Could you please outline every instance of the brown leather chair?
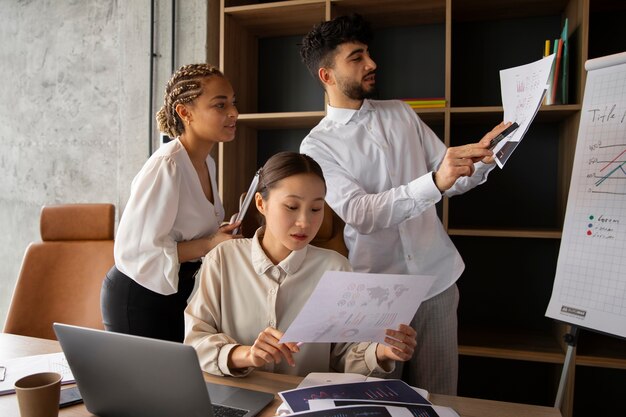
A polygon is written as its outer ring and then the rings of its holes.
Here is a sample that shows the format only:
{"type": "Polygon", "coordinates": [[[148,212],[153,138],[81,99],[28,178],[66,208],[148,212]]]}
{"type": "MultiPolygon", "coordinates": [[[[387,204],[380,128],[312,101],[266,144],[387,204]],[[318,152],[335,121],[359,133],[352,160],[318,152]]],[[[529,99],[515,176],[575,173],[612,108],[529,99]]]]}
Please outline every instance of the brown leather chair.
{"type": "Polygon", "coordinates": [[[113,253],[115,209],[112,204],[69,204],[65,205],[44,206],[41,211],[40,228],[42,242],[34,242],[27,247],[9,309],[4,329],[4,333],[9,333],[51,339],[56,339],[52,326],[53,321],[99,329],[103,329],[100,305],[100,295],[101,285],[106,273],[114,263],[113,253]]]}
{"type": "MultiPolygon", "coordinates": [[[[311,242],[312,245],[328,249],[334,250],[346,257],[348,256],[348,251],[345,245],[343,237],[344,223],[341,219],[330,207],[326,202],[324,208],[324,219],[316,236],[311,242]]],[[[252,237],[257,229],[262,223],[262,217],[254,206],[254,202],[252,202],[242,221],[241,231],[244,237],[252,237]]],[[[246,193],[243,193],[240,197],[240,208],[245,197],[246,193]]]]}
{"type": "Polygon", "coordinates": [[[326,202],[324,208],[324,219],[320,228],[314,239],[313,239],[310,244],[320,247],[334,250],[346,257],[348,257],[348,250],[345,244],[343,234],[345,224],[342,220],[330,207],[326,202]]]}

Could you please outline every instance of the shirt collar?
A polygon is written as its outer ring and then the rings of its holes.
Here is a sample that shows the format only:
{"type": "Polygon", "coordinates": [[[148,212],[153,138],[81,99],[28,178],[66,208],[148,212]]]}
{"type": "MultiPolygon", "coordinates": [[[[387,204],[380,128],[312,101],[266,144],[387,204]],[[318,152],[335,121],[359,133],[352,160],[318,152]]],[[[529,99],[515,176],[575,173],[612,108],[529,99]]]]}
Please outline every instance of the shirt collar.
{"type": "MultiPolygon", "coordinates": [[[[255,271],[259,275],[263,275],[270,269],[276,265],[268,258],[260,244],[260,240],[264,234],[264,226],[256,230],[254,237],[252,239],[252,246],[251,251],[252,261],[255,271]]],[[[277,266],[284,270],[289,275],[296,273],[302,265],[306,256],[308,244],[302,249],[297,251],[293,251],[283,260],[277,266]]]]}
{"type": "Polygon", "coordinates": [[[357,110],[352,109],[332,107],[331,105],[327,105],[327,112],[326,117],[338,123],[344,124],[344,125],[351,121],[355,116],[363,112],[374,111],[373,107],[368,99],[365,99],[362,104],[361,108],[357,110]]]}

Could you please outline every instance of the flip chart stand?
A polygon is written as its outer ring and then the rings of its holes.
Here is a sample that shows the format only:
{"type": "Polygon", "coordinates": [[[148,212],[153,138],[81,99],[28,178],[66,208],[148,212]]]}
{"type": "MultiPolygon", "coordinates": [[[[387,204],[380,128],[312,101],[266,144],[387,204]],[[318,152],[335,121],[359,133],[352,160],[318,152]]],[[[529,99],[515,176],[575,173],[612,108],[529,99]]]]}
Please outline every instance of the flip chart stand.
{"type": "Polygon", "coordinates": [[[566,382],[567,384],[567,375],[570,368],[571,363],[574,356],[574,352],[576,345],[578,337],[578,329],[576,325],[571,325],[570,332],[564,335],[564,340],[567,346],[566,354],[557,393],[554,407],[560,409],[562,403],[566,382]]]}

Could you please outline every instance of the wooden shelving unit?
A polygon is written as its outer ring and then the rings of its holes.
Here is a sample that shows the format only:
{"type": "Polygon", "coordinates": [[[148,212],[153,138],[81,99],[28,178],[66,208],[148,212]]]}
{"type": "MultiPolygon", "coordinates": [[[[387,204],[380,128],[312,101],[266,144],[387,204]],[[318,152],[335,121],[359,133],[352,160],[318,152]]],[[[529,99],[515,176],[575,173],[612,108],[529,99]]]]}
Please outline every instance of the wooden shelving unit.
{"type": "MultiPolygon", "coordinates": [[[[210,28],[220,40],[219,65],[235,87],[240,113],[237,140],[219,147],[219,183],[227,213],[236,212],[238,199],[265,156],[284,149],[298,149],[302,137],[324,117],[324,92],[300,62],[298,41],[314,24],[345,13],[358,12],[373,24],[376,36],[370,50],[379,64],[378,81],[381,99],[435,96],[447,99],[445,108],[420,109],[417,113],[449,147],[475,141],[503,118],[498,71],[540,59],[545,39],[559,38],[564,18],[569,20],[570,58],[569,104],[541,107],[522,144],[502,171],[493,171],[488,182],[467,194],[444,200],[438,209],[444,224],[466,262],[466,271],[459,281],[461,303],[459,308],[460,372],[459,395],[469,394],[498,400],[521,401],[552,405],[565,352],[562,340],[566,327],[544,317],[554,278],[585,81],[584,62],[590,58],[626,50],[626,2],[613,0],[296,0],[269,2],[249,0],[208,0],[220,6],[220,28],[210,28]],[[535,384],[534,379],[550,375],[547,384],[535,384]],[[526,390],[521,396],[516,384],[525,384],[526,390]],[[494,372],[475,372],[496,366],[494,372]],[[506,382],[517,379],[508,390],[506,382]],[[500,367],[503,375],[494,377],[500,367]]],[[[599,372],[598,382],[588,383],[571,372],[568,396],[562,410],[564,416],[597,414],[605,403],[608,411],[625,413],[620,397],[602,397],[616,381],[626,384],[626,341],[582,331],[575,367],[587,379],[590,372],[599,372]],[[578,386],[584,387],[583,396],[601,398],[600,404],[577,399],[578,386]]]]}
{"type": "Polygon", "coordinates": [[[311,112],[294,112],[272,113],[265,113],[255,114],[251,113],[239,115],[238,124],[256,129],[284,129],[307,128],[318,123],[324,116],[324,111],[313,111],[311,112]]]}

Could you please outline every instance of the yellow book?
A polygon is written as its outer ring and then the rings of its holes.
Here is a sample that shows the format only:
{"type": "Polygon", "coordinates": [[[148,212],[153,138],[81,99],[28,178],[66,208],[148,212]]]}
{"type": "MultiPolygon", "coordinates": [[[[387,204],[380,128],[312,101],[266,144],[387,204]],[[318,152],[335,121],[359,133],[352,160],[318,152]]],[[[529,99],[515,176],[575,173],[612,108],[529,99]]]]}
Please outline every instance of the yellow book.
{"type": "Polygon", "coordinates": [[[422,104],[410,105],[410,107],[414,109],[421,108],[441,108],[445,107],[445,103],[441,103],[443,104],[422,104]]]}
{"type": "Polygon", "coordinates": [[[410,105],[426,105],[439,104],[443,104],[445,105],[446,100],[417,100],[413,101],[406,101],[404,102],[410,105]]]}

